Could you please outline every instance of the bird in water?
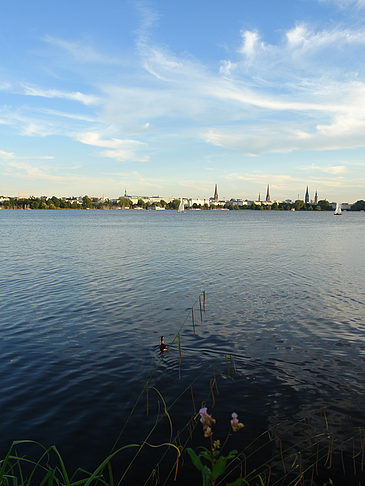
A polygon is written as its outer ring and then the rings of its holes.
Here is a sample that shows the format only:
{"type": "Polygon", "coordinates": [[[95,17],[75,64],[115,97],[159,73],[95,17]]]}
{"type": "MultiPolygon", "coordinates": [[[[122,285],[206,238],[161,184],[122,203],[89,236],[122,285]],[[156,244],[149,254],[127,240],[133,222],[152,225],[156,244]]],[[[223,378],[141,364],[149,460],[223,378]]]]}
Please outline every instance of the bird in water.
{"type": "Polygon", "coordinates": [[[161,336],[161,338],[160,351],[163,352],[167,351],[168,347],[164,342],[164,336],[161,336]]]}

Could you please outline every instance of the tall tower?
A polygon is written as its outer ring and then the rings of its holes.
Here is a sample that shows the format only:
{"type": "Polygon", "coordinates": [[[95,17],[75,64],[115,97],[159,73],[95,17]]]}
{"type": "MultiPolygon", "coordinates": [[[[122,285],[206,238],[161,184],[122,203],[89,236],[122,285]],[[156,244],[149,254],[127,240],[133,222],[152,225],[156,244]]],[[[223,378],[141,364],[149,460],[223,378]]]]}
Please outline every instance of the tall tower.
{"type": "Polygon", "coordinates": [[[260,197],[261,197],[259,192],[258,198],[258,202],[262,201],[261,200],[260,197]]]}
{"type": "Polygon", "coordinates": [[[270,202],[270,197],[269,188],[269,184],[267,187],[266,202],[270,202]]]}
{"type": "Polygon", "coordinates": [[[307,185],[305,196],[305,204],[308,204],[309,202],[309,192],[308,187],[307,185]]]}
{"type": "Polygon", "coordinates": [[[316,189],[316,191],[314,200],[314,204],[317,205],[318,203],[318,194],[316,189]]]}
{"type": "Polygon", "coordinates": [[[217,184],[215,184],[215,190],[213,199],[214,201],[218,201],[218,195],[217,184]]]}

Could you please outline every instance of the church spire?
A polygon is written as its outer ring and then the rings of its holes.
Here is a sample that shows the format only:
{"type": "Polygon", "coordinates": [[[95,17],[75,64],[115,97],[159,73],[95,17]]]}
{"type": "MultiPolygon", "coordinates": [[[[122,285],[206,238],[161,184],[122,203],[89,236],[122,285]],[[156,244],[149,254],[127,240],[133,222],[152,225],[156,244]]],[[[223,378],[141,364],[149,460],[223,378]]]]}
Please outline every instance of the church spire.
{"type": "Polygon", "coordinates": [[[309,190],[307,185],[305,196],[305,204],[308,204],[309,202],[309,190]]]}
{"type": "Polygon", "coordinates": [[[217,184],[215,184],[215,190],[213,199],[214,201],[218,201],[218,195],[217,184]]]}
{"type": "Polygon", "coordinates": [[[270,198],[269,185],[267,185],[267,191],[266,198],[266,202],[270,202],[270,198]]]}
{"type": "Polygon", "coordinates": [[[316,204],[317,206],[318,202],[318,194],[316,189],[316,191],[314,200],[314,204],[316,204]]]}

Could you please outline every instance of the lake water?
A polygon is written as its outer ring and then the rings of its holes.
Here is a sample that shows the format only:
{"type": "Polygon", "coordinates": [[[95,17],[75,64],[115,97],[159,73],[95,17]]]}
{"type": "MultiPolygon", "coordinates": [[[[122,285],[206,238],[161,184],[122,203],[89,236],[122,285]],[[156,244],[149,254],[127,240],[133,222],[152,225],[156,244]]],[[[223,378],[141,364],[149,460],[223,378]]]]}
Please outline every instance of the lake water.
{"type": "MultiPolygon", "coordinates": [[[[176,430],[188,421],[193,411],[191,391],[181,394],[192,383],[196,408],[205,400],[212,407],[209,382],[216,375],[219,394],[215,393],[213,413],[218,424],[228,423],[231,411],[236,411],[246,427],[240,434],[240,444],[283,420],[296,421],[315,414],[325,406],[336,435],[345,438],[357,427],[365,424],[365,250],[365,213],[348,213],[336,218],[331,212],[193,211],[182,214],[172,211],[4,211],[0,212],[0,313],[1,319],[0,366],[1,454],[16,439],[34,439],[46,444],[56,444],[71,468],[80,465],[91,468],[109,453],[148,378],[166,400],[176,430]],[[206,295],[205,310],[201,323],[198,297],[204,289],[206,295]],[[158,345],[162,333],[170,348],[162,358],[158,345]],[[194,303],[195,336],[191,319],[191,308],[194,303]],[[180,333],[181,364],[179,358],[178,333],[180,333]]],[[[141,441],[154,422],[154,413],[159,402],[157,393],[150,388],[147,417],[147,400],[143,394],[118,443],[141,441]]],[[[151,440],[155,443],[167,441],[169,434],[165,423],[151,440]]]]}

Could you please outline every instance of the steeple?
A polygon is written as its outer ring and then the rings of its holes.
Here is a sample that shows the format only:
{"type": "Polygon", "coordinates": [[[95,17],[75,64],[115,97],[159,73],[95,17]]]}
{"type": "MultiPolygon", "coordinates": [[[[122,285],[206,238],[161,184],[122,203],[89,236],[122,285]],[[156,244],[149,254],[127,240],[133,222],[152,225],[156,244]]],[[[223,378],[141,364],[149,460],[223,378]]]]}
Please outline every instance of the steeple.
{"type": "Polygon", "coordinates": [[[218,201],[218,195],[217,184],[215,184],[215,190],[213,199],[214,201],[218,201]]]}
{"type": "Polygon", "coordinates": [[[316,189],[316,191],[314,200],[314,204],[316,204],[317,206],[318,202],[318,194],[316,189]]]}
{"type": "Polygon", "coordinates": [[[267,187],[266,202],[270,202],[270,197],[269,188],[269,184],[267,187]]]}
{"type": "Polygon", "coordinates": [[[258,202],[262,201],[261,200],[260,197],[260,193],[259,192],[258,198],[258,202]]]}
{"type": "Polygon", "coordinates": [[[124,197],[127,197],[127,191],[125,187],[124,197]]]}
{"type": "Polygon", "coordinates": [[[308,187],[307,185],[305,196],[305,204],[308,204],[309,202],[309,192],[308,187]]]}

